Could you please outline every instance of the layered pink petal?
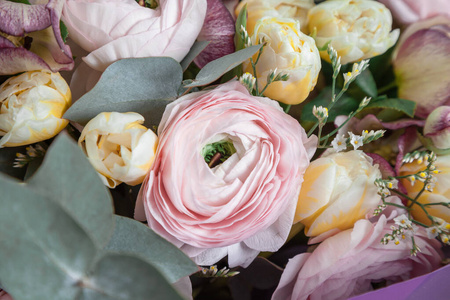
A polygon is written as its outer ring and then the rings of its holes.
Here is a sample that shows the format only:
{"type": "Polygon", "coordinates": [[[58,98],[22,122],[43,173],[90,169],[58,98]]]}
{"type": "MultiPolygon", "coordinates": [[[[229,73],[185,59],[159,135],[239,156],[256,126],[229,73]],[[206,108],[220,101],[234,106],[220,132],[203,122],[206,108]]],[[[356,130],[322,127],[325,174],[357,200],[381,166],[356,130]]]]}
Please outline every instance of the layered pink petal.
{"type": "Polygon", "coordinates": [[[160,140],[154,164],[140,191],[136,212],[144,210],[149,226],[161,235],[178,245],[200,265],[228,254],[230,265],[247,265],[261,251],[275,251],[280,248],[286,239],[292,223],[294,211],[303,174],[315,149],[314,138],[307,139],[306,134],[297,121],[284,113],[275,101],[251,96],[239,82],[230,82],[211,91],[189,94],[168,105],[158,128],[160,140]],[[211,169],[205,162],[201,152],[204,146],[225,139],[231,141],[237,151],[221,164],[211,169]]]}

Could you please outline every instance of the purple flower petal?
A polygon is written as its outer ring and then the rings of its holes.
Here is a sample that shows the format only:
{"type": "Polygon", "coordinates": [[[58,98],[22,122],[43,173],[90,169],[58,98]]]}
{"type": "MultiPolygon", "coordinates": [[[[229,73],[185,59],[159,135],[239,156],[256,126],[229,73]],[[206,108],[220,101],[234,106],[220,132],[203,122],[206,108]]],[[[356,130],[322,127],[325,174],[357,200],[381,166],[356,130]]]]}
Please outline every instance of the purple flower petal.
{"type": "Polygon", "coordinates": [[[0,1],[0,31],[1,31],[9,35],[18,36],[22,36],[27,33],[44,29],[51,25],[50,17],[45,4],[29,5],[7,1],[0,1]]]}
{"type": "Polygon", "coordinates": [[[232,16],[221,0],[207,0],[207,12],[203,27],[198,37],[199,42],[206,40],[211,42],[200,54],[194,61],[197,65],[201,68],[209,62],[234,52],[234,35],[235,31],[234,26],[234,20],[232,16]]]}
{"type": "Polygon", "coordinates": [[[4,37],[0,37],[0,75],[6,75],[15,74],[20,72],[44,69],[48,69],[54,72],[62,70],[71,70],[74,64],[71,51],[69,46],[64,44],[62,39],[59,24],[64,0],[51,0],[46,4],[28,5],[17,3],[1,1],[0,6],[0,13],[1,17],[0,26],[0,30],[10,35],[25,35],[32,42],[26,47],[21,46],[17,47],[10,41],[4,37]],[[12,12],[6,11],[7,8],[11,8],[12,12]],[[35,20],[30,21],[29,18],[35,18],[35,20]],[[12,7],[9,3],[15,4],[12,7]],[[39,30],[33,31],[36,27],[39,30]],[[44,29],[40,28],[45,25],[44,29]]]}

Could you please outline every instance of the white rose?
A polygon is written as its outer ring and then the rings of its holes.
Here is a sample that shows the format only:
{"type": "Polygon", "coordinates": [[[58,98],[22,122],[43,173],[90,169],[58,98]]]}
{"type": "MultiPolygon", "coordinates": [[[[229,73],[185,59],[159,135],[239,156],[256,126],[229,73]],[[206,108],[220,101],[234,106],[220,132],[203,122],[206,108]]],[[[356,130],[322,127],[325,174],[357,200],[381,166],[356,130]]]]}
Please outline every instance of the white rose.
{"type": "Polygon", "coordinates": [[[144,118],[137,113],[130,112],[128,113],[105,112],[98,115],[87,123],[82,132],[78,142],[79,146],[84,150],[90,162],[97,171],[105,185],[112,188],[123,182],[129,185],[136,185],[142,182],[153,162],[155,155],[158,139],[155,133],[142,125],[144,118]]]}
{"type": "Polygon", "coordinates": [[[69,107],[71,103],[71,93],[68,85],[59,73],[53,73],[46,70],[26,72],[20,75],[12,77],[5,81],[0,87],[0,136],[4,136],[0,139],[0,147],[11,147],[31,144],[51,138],[60,132],[69,122],[61,117],[69,107]]]}
{"type": "MultiPolygon", "coordinates": [[[[381,54],[394,45],[398,38],[400,33],[399,28],[391,32],[392,26],[392,16],[389,10],[382,4],[376,1],[370,0],[330,0],[321,3],[312,8],[308,14],[308,25],[311,32],[316,31],[315,41],[320,49],[327,43],[331,41],[331,44],[341,58],[341,63],[344,64],[370,58],[381,54]]],[[[329,62],[329,58],[326,50],[321,51],[321,57],[329,62]]]]}

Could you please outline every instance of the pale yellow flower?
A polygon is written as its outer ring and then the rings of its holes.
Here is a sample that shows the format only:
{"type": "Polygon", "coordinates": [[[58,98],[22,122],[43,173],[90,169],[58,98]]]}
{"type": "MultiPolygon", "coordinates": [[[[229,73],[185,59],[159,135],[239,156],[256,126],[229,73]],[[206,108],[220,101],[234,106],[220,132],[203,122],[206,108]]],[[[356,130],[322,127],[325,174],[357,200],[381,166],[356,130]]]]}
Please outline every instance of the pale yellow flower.
{"type": "MultiPolygon", "coordinates": [[[[436,169],[440,171],[432,174],[435,179],[433,190],[432,192],[424,191],[418,199],[418,202],[423,204],[445,202],[450,202],[450,155],[443,156],[438,156],[435,163],[436,169]]],[[[450,209],[441,205],[433,205],[427,206],[427,210],[430,215],[440,218],[450,223],[450,209]]],[[[400,176],[414,174],[426,168],[426,162],[421,162],[416,161],[404,164],[400,169],[400,176]]],[[[423,189],[423,182],[416,180],[412,181],[407,179],[402,179],[401,181],[407,190],[408,196],[414,199],[418,193],[423,189]]],[[[413,205],[411,212],[415,219],[428,225],[432,223],[431,222],[422,209],[417,205],[413,205]]]]}
{"type": "Polygon", "coordinates": [[[139,114],[131,112],[127,113],[105,112],[98,115],[93,119],[87,123],[82,132],[78,142],[79,146],[84,150],[89,160],[100,176],[105,185],[112,188],[123,182],[129,185],[136,185],[142,182],[151,166],[154,160],[158,139],[155,133],[142,125],[144,118],[139,114]]]}
{"type": "Polygon", "coordinates": [[[51,138],[60,132],[69,122],[61,117],[69,107],[71,103],[71,93],[68,85],[59,73],[55,73],[45,70],[39,71],[30,71],[17,76],[11,77],[0,86],[0,136],[4,136],[0,139],[0,147],[11,147],[31,144],[51,138]]]}
{"type": "MultiPolygon", "coordinates": [[[[399,34],[398,29],[392,31],[392,17],[390,11],[382,4],[376,1],[370,0],[331,0],[320,3],[308,11],[308,22],[309,30],[316,33],[315,38],[318,47],[321,48],[329,42],[337,52],[341,59],[341,63],[344,64],[370,58],[381,54],[394,45],[398,38],[399,34]]],[[[320,52],[323,59],[330,61],[326,50],[320,52]]]]}
{"type": "MultiPolygon", "coordinates": [[[[277,81],[270,84],[265,91],[263,95],[287,104],[298,104],[305,100],[317,83],[317,79],[321,66],[320,55],[313,39],[300,31],[299,22],[288,18],[285,19],[279,18],[266,17],[257,22],[252,38],[252,42],[256,44],[263,38],[266,44],[257,64],[255,77],[257,77],[260,91],[264,88],[267,82],[267,76],[276,69],[278,73],[290,75],[288,81],[277,81]]],[[[246,71],[252,72],[251,64],[246,64],[246,71]]]]}
{"type": "Polygon", "coordinates": [[[292,18],[300,22],[301,29],[304,33],[308,33],[307,18],[308,10],[314,6],[314,0],[242,0],[236,8],[235,11],[236,16],[238,16],[240,11],[246,3],[248,16],[247,21],[247,30],[250,36],[252,33],[258,20],[265,17],[292,18]]]}
{"type": "Polygon", "coordinates": [[[372,165],[372,160],[361,151],[353,150],[354,151],[336,153],[314,160],[306,170],[299,197],[294,222],[300,222],[305,225],[305,232],[307,236],[316,236],[333,229],[345,230],[351,228],[357,220],[365,218],[366,214],[372,212],[380,203],[381,199],[377,192],[377,188],[374,184],[375,179],[382,177],[377,165],[372,165]]]}

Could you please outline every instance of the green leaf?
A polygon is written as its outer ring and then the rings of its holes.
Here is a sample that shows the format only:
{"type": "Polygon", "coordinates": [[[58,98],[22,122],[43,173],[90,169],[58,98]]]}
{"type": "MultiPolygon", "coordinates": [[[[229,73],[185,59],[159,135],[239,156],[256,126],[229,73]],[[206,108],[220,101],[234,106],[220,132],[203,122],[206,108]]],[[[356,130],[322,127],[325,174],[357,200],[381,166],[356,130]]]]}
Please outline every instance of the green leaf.
{"type": "Polygon", "coordinates": [[[182,70],[180,64],[172,58],[166,57],[151,57],[147,58],[137,58],[120,60],[114,63],[107,68],[94,88],[73,104],[65,114],[64,118],[77,122],[81,124],[85,124],[94,117],[102,112],[137,112],[144,116],[146,127],[158,124],[164,111],[166,105],[176,98],[182,81],[182,70]]]}
{"type": "MultiPolygon", "coordinates": [[[[65,135],[60,135],[49,148],[42,167],[32,176],[33,184],[21,182],[0,173],[0,188],[3,192],[0,202],[0,276],[2,285],[16,300],[27,300],[44,299],[48,300],[111,299],[123,300],[156,299],[182,299],[156,268],[144,260],[134,255],[106,252],[93,237],[102,240],[106,237],[98,237],[95,229],[83,223],[89,222],[84,214],[80,216],[80,211],[93,211],[101,214],[91,217],[103,219],[102,212],[98,211],[98,203],[103,203],[109,218],[113,219],[109,196],[103,193],[104,199],[99,201],[96,197],[101,196],[91,192],[106,189],[89,165],[80,149],[65,135]],[[67,203],[68,200],[82,203],[67,203]],[[82,172],[86,178],[79,178],[82,172]],[[77,188],[80,192],[73,191],[77,188]]],[[[113,222],[106,220],[108,226],[112,228],[113,222]]],[[[104,232],[107,239],[110,232],[104,232]]]]}
{"type": "Polygon", "coordinates": [[[404,99],[396,98],[391,98],[381,97],[379,98],[371,101],[367,107],[365,108],[376,108],[393,109],[402,112],[406,114],[410,117],[414,117],[414,115],[416,107],[416,103],[412,101],[404,99]]]}
{"type": "Polygon", "coordinates": [[[87,272],[94,260],[96,252],[95,245],[76,222],[57,201],[35,192],[24,184],[10,179],[0,174],[0,189],[7,192],[0,197],[0,239],[1,246],[0,251],[0,276],[3,287],[16,299],[24,300],[47,299],[75,299],[79,289],[77,284],[78,276],[87,272]]]}
{"type": "Polygon", "coordinates": [[[373,98],[377,97],[377,88],[376,83],[369,69],[366,69],[366,70],[356,77],[355,82],[358,87],[368,96],[373,98]]]}
{"type": "Polygon", "coordinates": [[[65,43],[67,38],[69,34],[68,30],[66,26],[62,20],[60,20],[60,30],[62,39],[64,42],[65,43]]]}
{"type": "Polygon", "coordinates": [[[160,274],[155,268],[136,257],[130,255],[116,254],[107,254],[101,258],[88,281],[88,286],[82,292],[80,300],[146,300],[150,299],[161,300],[182,300],[182,298],[174,289],[160,274]]]}
{"type": "Polygon", "coordinates": [[[30,5],[32,4],[27,0],[7,0],[11,2],[12,2],[25,4],[30,5]]]}
{"type": "MultiPolygon", "coordinates": [[[[302,110],[301,117],[302,122],[307,121],[312,122],[316,122],[317,118],[312,114],[313,107],[314,105],[319,106],[328,107],[331,101],[331,87],[327,87],[322,90],[318,96],[304,106],[302,110]]],[[[359,101],[355,100],[355,99],[343,94],[341,98],[337,101],[333,108],[329,110],[329,116],[326,122],[333,122],[337,115],[347,115],[359,107],[359,101]]]]}
{"type": "Polygon", "coordinates": [[[235,38],[234,36],[235,47],[236,51],[243,49],[244,49],[244,43],[241,38],[240,31],[241,33],[241,27],[242,27],[246,28],[247,18],[247,4],[245,4],[240,11],[235,23],[235,38]]]}
{"type": "Polygon", "coordinates": [[[183,277],[198,271],[197,265],[190,260],[182,251],[152,231],[149,227],[131,219],[119,216],[116,216],[116,224],[114,233],[106,249],[111,251],[129,253],[139,256],[157,268],[170,282],[174,282],[183,277]]]}
{"type": "Polygon", "coordinates": [[[189,52],[181,62],[180,64],[183,70],[183,73],[187,69],[194,59],[206,48],[210,42],[211,41],[196,41],[192,47],[191,48],[189,52]]]}
{"type": "Polygon", "coordinates": [[[85,231],[92,235],[93,240],[99,243],[100,246],[106,245],[112,233],[114,224],[114,220],[112,216],[112,199],[107,189],[100,179],[97,173],[92,167],[79,147],[65,134],[59,134],[49,149],[41,166],[31,178],[26,182],[25,186],[29,187],[35,193],[44,196],[57,202],[75,220],[80,224],[85,231]]]}
{"type": "Polygon", "coordinates": [[[256,45],[248,48],[243,49],[231,54],[222,57],[216,60],[212,61],[203,67],[197,75],[195,79],[192,83],[184,86],[186,87],[193,87],[204,86],[209,84],[217,80],[224,74],[248,59],[253,55],[260,49],[262,45],[256,45]]]}

